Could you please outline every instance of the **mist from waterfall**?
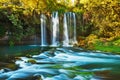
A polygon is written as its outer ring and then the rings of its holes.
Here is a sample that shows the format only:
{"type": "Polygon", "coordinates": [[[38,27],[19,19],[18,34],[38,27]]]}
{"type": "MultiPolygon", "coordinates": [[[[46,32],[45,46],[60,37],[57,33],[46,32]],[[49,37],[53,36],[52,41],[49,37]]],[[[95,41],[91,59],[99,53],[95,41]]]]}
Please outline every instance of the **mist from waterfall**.
{"type": "Polygon", "coordinates": [[[52,19],[52,23],[51,27],[52,25],[51,34],[51,38],[52,36],[51,43],[52,45],[50,46],[58,46],[59,42],[59,21],[58,12],[53,12],[51,17],[52,19]]]}
{"type": "Polygon", "coordinates": [[[42,13],[40,17],[41,25],[41,46],[46,46],[47,45],[46,32],[47,29],[46,24],[46,16],[43,14],[42,13]]]}

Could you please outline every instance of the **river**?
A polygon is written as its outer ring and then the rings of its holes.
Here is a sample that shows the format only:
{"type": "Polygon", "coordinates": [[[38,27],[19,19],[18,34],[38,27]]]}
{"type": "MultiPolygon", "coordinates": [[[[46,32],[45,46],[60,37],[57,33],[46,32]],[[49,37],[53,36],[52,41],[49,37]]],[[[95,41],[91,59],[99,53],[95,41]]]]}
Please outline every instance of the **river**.
{"type": "Polygon", "coordinates": [[[15,59],[14,64],[17,65],[17,69],[13,70],[5,67],[0,66],[1,67],[0,74],[0,80],[119,80],[120,78],[120,55],[118,55],[110,53],[105,53],[98,51],[93,51],[85,50],[81,48],[77,47],[43,47],[32,45],[26,45],[22,46],[15,46],[11,48],[9,47],[4,46],[0,47],[0,55],[3,56],[15,54],[22,52],[28,51],[29,50],[38,48],[40,51],[39,50],[38,54],[31,54],[31,51],[28,52],[32,55],[30,56],[23,56],[23,53],[19,58],[15,59]]]}

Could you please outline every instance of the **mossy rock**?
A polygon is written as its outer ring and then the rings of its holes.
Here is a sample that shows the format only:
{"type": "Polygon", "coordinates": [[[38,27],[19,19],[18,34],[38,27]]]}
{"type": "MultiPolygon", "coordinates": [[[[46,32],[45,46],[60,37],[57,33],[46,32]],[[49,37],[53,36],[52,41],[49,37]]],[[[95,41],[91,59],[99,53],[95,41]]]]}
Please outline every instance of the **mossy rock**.
{"type": "Polygon", "coordinates": [[[33,59],[29,59],[27,62],[34,64],[38,63],[33,59]]]}
{"type": "Polygon", "coordinates": [[[16,70],[18,67],[16,64],[12,63],[11,63],[0,62],[1,66],[0,65],[0,69],[7,68],[12,70],[16,70]]]}
{"type": "Polygon", "coordinates": [[[11,63],[7,65],[6,66],[6,67],[12,69],[13,70],[17,69],[18,66],[12,63],[11,63]]]}

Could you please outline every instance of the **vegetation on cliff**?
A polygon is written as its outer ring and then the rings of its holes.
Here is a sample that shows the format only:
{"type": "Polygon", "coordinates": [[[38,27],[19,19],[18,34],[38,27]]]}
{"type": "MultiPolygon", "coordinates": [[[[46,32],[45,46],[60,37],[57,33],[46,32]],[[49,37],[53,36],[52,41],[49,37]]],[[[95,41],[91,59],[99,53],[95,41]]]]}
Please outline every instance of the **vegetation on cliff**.
{"type": "Polygon", "coordinates": [[[16,40],[21,40],[21,39],[34,34],[39,33],[40,18],[40,14],[43,13],[49,18],[50,17],[52,12],[54,11],[58,11],[59,13],[59,15],[63,15],[64,12],[75,12],[77,16],[77,35],[79,46],[89,48],[93,48],[98,49],[97,46],[101,46],[96,44],[101,44],[101,43],[106,46],[109,46],[109,43],[111,46],[115,46],[120,47],[120,1],[118,0],[104,0],[106,1],[100,0],[56,0],[0,0],[0,36],[1,38],[5,36],[5,35],[9,36],[9,40],[11,41],[16,40]]]}

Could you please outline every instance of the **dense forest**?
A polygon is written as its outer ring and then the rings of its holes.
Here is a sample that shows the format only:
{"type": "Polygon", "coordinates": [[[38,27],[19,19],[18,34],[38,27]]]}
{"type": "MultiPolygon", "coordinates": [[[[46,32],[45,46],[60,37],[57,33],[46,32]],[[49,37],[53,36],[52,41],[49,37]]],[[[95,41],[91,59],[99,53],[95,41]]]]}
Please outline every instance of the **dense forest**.
{"type": "Polygon", "coordinates": [[[119,51],[120,43],[120,0],[0,0],[0,39],[1,39],[7,35],[9,38],[10,44],[14,44],[12,43],[15,39],[16,40],[20,41],[22,39],[40,32],[36,29],[39,28],[40,24],[40,14],[44,13],[48,18],[50,17],[52,12],[54,11],[58,11],[60,16],[64,14],[62,13],[68,12],[72,12],[76,13],[77,17],[80,21],[77,21],[77,36],[78,42],[77,46],[81,46],[85,48],[93,49],[99,49],[100,46],[107,46],[105,47],[111,46],[116,49],[116,50],[118,53],[117,48],[119,51]]]}

